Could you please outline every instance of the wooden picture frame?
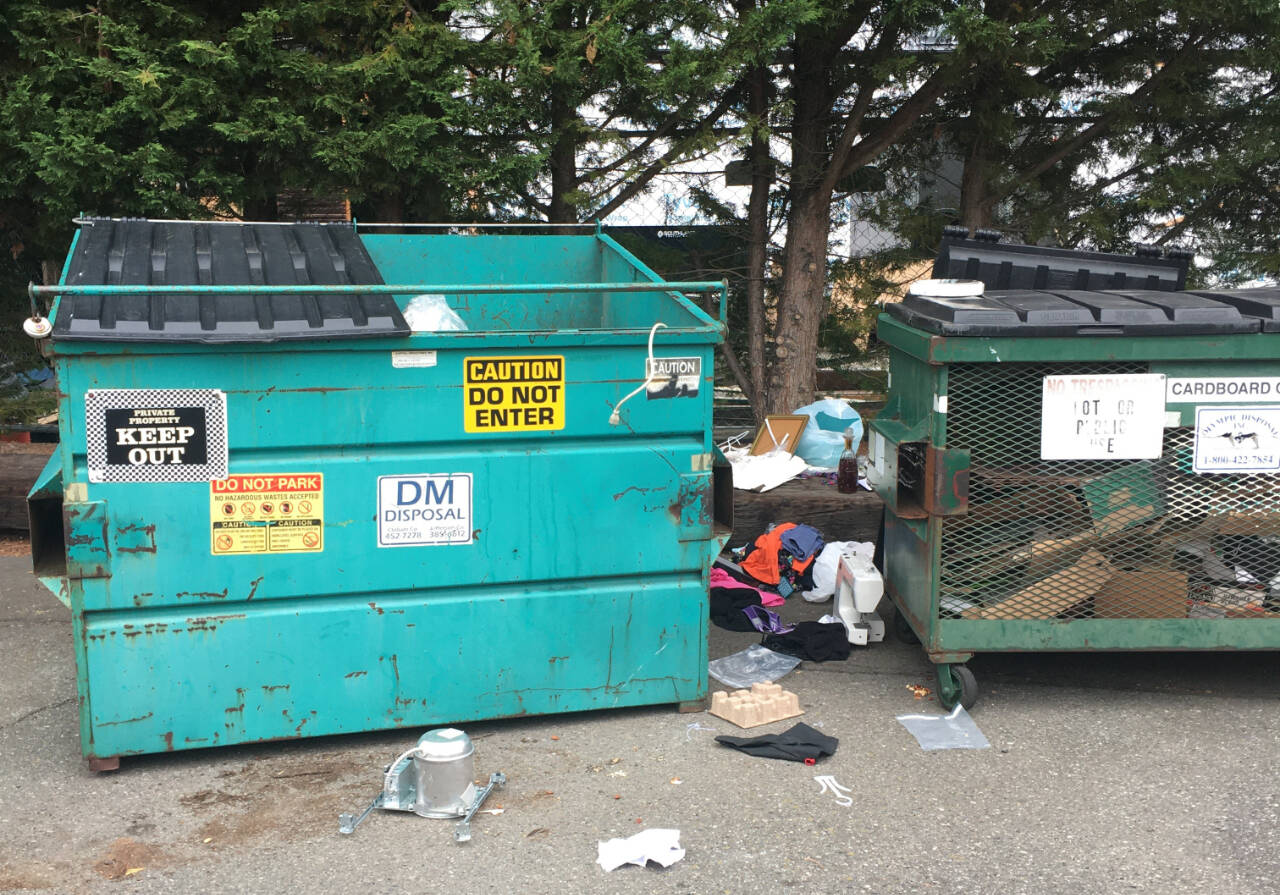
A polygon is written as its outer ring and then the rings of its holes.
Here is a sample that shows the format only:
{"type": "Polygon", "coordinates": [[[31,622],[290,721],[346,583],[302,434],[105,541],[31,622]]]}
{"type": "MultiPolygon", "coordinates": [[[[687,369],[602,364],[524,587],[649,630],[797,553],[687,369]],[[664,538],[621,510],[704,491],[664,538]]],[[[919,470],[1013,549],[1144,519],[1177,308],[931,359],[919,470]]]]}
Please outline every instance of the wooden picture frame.
{"type": "Polygon", "coordinates": [[[765,422],[759,429],[749,451],[749,455],[758,455],[767,453],[780,446],[793,455],[803,432],[810,418],[805,415],[767,415],[765,422]]]}

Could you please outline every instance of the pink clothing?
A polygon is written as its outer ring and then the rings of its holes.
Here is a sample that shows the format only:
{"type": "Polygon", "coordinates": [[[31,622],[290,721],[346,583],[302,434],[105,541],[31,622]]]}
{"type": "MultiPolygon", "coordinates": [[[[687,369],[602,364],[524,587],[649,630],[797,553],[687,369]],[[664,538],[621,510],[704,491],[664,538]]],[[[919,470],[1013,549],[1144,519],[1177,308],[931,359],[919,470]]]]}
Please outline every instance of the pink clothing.
{"type": "Polygon", "coordinates": [[[741,582],[719,567],[712,567],[710,574],[710,587],[745,588],[756,591],[759,595],[763,606],[767,607],[785,604],[785,599],[778,594],[764,591],[741,582]]]}

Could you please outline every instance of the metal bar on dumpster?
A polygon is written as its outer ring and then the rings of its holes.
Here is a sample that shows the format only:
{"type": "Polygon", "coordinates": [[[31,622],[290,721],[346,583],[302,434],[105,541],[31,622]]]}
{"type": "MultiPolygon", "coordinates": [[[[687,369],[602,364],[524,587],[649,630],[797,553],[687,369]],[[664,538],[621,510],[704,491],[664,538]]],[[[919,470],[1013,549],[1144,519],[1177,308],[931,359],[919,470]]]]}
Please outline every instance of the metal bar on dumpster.
{"type": "Polygon", "coordinates": [[[722,281],[665,281],[661,282],[495,284],[430,284],[298,285],[97,285],[93,284],[37,286],[30,284],[27,291],[31,297],[76,294],[99,295],[165,294],[389,294],[416,293],[457,294],[639,292],[704,292],[721,291],[723,300],[725,285],[722,281]]]}

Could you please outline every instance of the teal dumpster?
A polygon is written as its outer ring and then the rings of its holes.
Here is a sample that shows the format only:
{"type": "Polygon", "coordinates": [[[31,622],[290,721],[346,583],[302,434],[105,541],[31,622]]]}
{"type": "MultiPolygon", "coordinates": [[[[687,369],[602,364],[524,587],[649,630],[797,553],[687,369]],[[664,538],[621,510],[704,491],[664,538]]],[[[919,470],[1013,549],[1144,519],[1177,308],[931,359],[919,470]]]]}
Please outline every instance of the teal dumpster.
{"type": "Polygon", "coordinates": [[[886,590],[896,607],[899,633],[921,642],[936,667],[941,701],[949,707],[977,699],[977,680],[964,663],[976,653],[1011,651],[1193,650],[1280,650],[1280,289],[1195,292],[1071,288],[1066,286],[944,295],[957,283],[944,281],[938,295],[912,295],[879,317],[878,336],[890,349],[890,387],[886,407],[869,428],[869,479],[886,504],[883,555],[886,590]]]}
{"type": "Polygon", "coordinates": [[[660,703],[694,703],[706,697],[708,567],[731,525],[731,486],[711,440],[713,355],[724,325],[683,293],[720,290],[721,283],[665,283],[599,230],[556,235],[365,228],[348,225],[205,223],[88,219],[81,221],[59,285],[32,291],[56,295],[46,347],[58,377],[61,445],[30,495],[34,570],[73,614],[82,750],[96,768],[111,768],[123,755],[501,717],[660,703]],[[405,309],[418,295],[451,308],[466,329],[421,332],[405,309]]]}

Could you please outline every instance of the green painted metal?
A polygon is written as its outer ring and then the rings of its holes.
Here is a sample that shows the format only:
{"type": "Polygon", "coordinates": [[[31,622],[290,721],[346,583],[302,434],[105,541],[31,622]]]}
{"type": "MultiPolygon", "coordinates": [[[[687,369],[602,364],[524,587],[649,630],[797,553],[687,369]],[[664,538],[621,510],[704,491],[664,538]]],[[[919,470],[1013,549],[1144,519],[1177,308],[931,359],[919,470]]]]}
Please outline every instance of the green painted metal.
{"type": "MultiPolygon", "coordinates": [[[[890,388],[885,408],[869,426],[872,454],[867,476],[887,505],[884,544],[886,591],[938,667],[964,662],[977,652],[1143,650],[1280,650],[1280,618],[1200,618],[1156,619],[1092,618],[1037,620],[964,619],[942,610],[939,604],[940,560],[944,512],[922,513],[903,502],[899,451],[902,445],[925,441],[940,449],[947,448],[947,385],[950,366],[959,363],[978,364],[1142,361],[1152,373],[1188,377],[1237,376],[1280,376],[1276,337],[1270,333],[1220,336],[1053,338],[937,337],[883,315],[878,320],[878,338],[890,346],[890,388]]],[[[1010,422],[999,406],[991,407],[991,439],[1010,438],[1010,422]]],[[[1183,427],[1193,423],[1196,403],[1168,403],[1183,427]]],[[[1146,492],[1122,467],[1119,473],[1136,500],[1146,492]]],[[[939,671],[939,682],[954,698],[956,685],[950,672],[939,671]]],[[[1084,488],[1103,487],[1102,478],[1084,488]]]]}
{"type": "Polygon", "coordinates": [[[1280,619],[1255,618],[1245,619],[1110,619],[1036,620],[978,620],[942,618],[935,621],[939,641],[951,650],[973,652],[1183,650],[1280,650],[1280,619]]]}
{"type": "Polygon", "coordinates": [[[599,236],[361,234],[387,282],[444,281],[452,303],[471,331],[358,340],[256,345],[51,343],[60,394],[62,508],[67,531],[64,572],[47,580],[64,591],[72,609],[83,754],[100,757],[518,715],[700,700],[707,692],[707,568],[729,532],[714,512],[711,423],[714,347],[724,338],[722,325],[654,278],[599,236]],[[323,550],[309,553],[213,555],[210,483],[91,483],[87,476],[85,393],[91,389],[214,389],[226,393],[230,474],[323,474],[323,550]],[[464,426],[464,363],[467,359],[551,355],[564,357],[564,427],[558,430],[468,432],[464,426]],[[379,548],[378,477],[448,473],[473,477],[473,541],[468,544],[379,548]],[[697,396],[653,401],[641,393],[622,407],[620,426],[608,424],[612,406],[644,380],[648,331],[658,321],[655,354],[699,358],[703,375],[697,396]],[[417,366],[393,366],[392,351],[436,352],[417,366]]]}

